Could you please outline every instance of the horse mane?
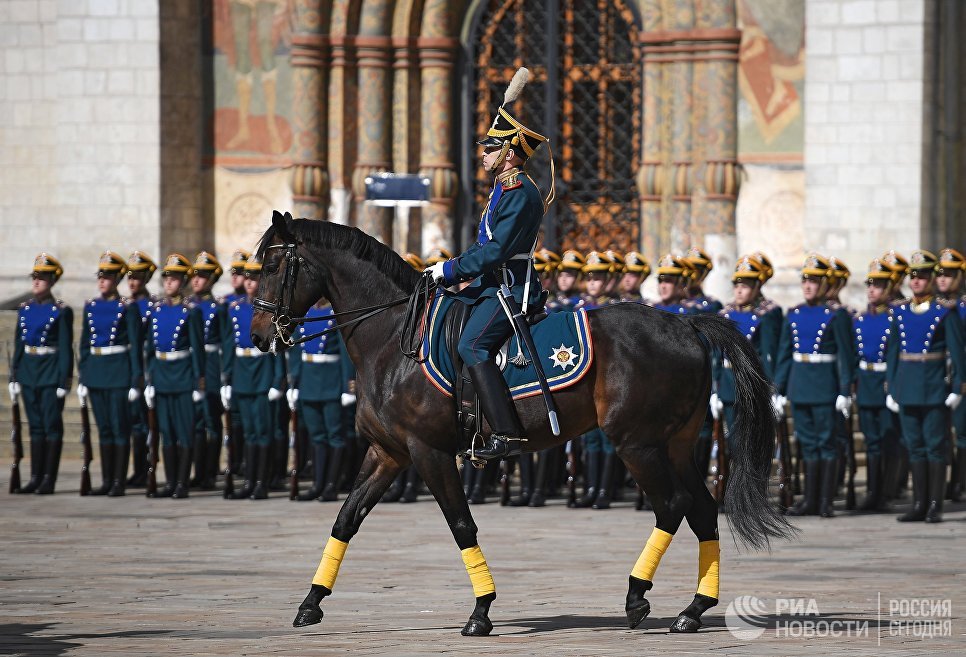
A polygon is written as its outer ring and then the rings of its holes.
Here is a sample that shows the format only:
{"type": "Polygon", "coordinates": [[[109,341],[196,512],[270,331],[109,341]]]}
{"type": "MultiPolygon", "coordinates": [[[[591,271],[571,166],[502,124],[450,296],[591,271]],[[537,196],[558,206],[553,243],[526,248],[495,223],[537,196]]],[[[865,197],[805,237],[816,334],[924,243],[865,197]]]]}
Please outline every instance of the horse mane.
{"type": "MultiPolygon", "coordinates": [[[[403,291],[408,293],[414,290],[420,274],[416,271],[393,250],[361,230],[324,220],[314,220],[301,218],[290,221],[288,227],[295,237],[307,246],[324,248],[348,252],[359,259],[370,263],[403,291]]],[[[265,248],[276,238],[277,230],[273,224],[267,230],[257,244],[256,255],[263,259],[265,248]]]]}

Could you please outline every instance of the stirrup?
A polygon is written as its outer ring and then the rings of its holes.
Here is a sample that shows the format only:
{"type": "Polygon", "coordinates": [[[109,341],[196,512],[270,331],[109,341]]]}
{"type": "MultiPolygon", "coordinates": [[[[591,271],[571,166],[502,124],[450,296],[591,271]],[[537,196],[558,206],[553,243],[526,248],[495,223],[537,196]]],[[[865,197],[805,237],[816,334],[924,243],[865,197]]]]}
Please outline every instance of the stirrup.
{"type": "Polygon", "coordinates": [[[468,451],[463,453],[464,460],[468,460],[473,467],[479,470],[485,469],[488,461],[475,455],[475,446],[478,439],[482,441],[484,440],[482,434],[478,431],[472,436],[470,447],[468,451]]]}

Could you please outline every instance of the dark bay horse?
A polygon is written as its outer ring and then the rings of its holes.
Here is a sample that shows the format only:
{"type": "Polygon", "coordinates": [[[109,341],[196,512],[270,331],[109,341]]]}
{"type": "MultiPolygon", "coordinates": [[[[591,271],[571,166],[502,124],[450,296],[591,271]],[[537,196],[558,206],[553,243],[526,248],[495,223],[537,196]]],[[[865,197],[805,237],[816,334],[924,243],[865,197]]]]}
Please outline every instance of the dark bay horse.
{"type": "MultiPolygon", "coordinates": [[[[775,428],[769,385],[755,351],[729,320],[712,315],[678,316],[630,302],[588,312],[595,355],[590,371],[576,384],[553,394],[561,414],[561,436],[553,436],[541,397],[524,398],[516,403],[528,437],[527,451],[537,451],[559,444],[600,426],[652,503],[657,522],[630,577],[625,609],[630,627],[635,627],[649,614],[648,592],[657,564],[684,519],[699,540],[699,582],[694,600],[676,619],[671,631],[696,632],[703,612],[717,604],[719,560],[717,506],[691,456],[708,407],[711,382],[709,348],[719,348],[732,364],[738,388],[730,481],[725,495],[735,540],[754,549],[767,548],[770,538],[788,538],[794,531],[768,499],[767,490],[775,428]]],[[[477,531],[463,490],[455,456],[461,448],[453,403],[429,383],[419,366],[399,351],[404,305],[393,305],[382,313],[340,330],[348,352],[357,370],[357,432],[370,442],[360,473],[335,522],[310,591],[298,609],[295,627],[321,622],[320,600],[331,594],[347,545],[400,470],[413,463],[439,504],[463,557],[477,602],[462,634],[484,636],[492,630],[488,610],[496,595],[492,577],[477,541],[477,531]]],[[[388,303],[412,293],[421,276],[389,248],[359,230],[327,222],[293,218],[276,213],[258,247],[264,266],[251,338],[260,349],[282,348],[294,328],[279,320],[282,308],[289,317],[302,316],[323,294],[337,313],[388,303]]]]}

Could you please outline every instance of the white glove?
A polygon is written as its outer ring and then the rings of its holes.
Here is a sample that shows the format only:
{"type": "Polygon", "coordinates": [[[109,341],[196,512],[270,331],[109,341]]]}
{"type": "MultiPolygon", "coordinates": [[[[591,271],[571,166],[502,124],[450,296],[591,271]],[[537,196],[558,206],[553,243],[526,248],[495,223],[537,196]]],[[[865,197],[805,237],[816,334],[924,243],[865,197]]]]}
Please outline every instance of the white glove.
{"type": "Polygon", "coordinates": [[[230,402],[232,394],[232,386],[226,385],[222,386],[220,392],[222,404],[226,411],[230,409],[230,402]]]}
{"type": "Polygon", "coordinates": [[[79,402],[81,406],[85,405],[85,400],[88,396],[89,392],[87,387],[82,384],[78,384],[76,391],[77,397],[79,402]]]}
{"type": "Polygon", "coordinates": [[[851,409],[851,401],[849,397],[841,395],[838,395],[835,401],[835,409],[843,415],[846,419],[849,418],[851,409]]]}
{"type": "Polygon", "coordinates": [[[894,413],[900,413],[900,408],[898,404],[891,395],[887,395],[886,400],[886,405],[889,410],[894,413]]]}
{"type": "Polygon", "coordinates": [[[155,406],[155,389],[153,385],[145,386],[144,395],[145,402],[148,408],[153,409],[155,406]]]}
{"type": "Polygon", "coordinates": [[[192,401],[196,403],[201,402],[204,398],[204,393],[198,390],[194,390],[192,393],[192,401]]]}
{"type": "Polygon", "coordinates": [[[955,410],[962,400],[962,395],[955,393],[950,393],[947,397],[944,403],[951,410],[955,410]]]}
{"type": "Polygon", "coordinates": [[[17,382],[10,382],[8,386],[10,397],[12,402],[15,402],[21,391],[21,385],[17,382]]]}
{"type": "Polygon", "coordinates": [[[283,395],[282,391],[271,387],[267,394],[269,402],[274,402],[281,398],[283,395]]]}
{"type": "Polygon", "coordinates": [[[718,395],[716,393],[712,393],[709,399],[709,408],[714,420],[720,419],[721,412],[724,406],[718,395]]]}
{"type": "Polygon", "coordinates": [[[785,414],[785,405],[787,400],[786,397],[776,394],[771,396],[771,400],[774,412],[777,418],[782,418],[785,414]]]}
{"type": "Polygon", "coordinates": [[[296,404],[298,400],[299,396],[299,391],[297,388],[293,388],[286,391],[286,397],[290,410],[294,412],[296,409],[296,404]]]}
{"type": "Polygon", "coordinates": [[[341,406],[346,407],[356,403],[356,395],[348,393],[342,393],[341,398],[341,406]]]}
{"type": "Polygon", "coordinates": [[[67,389],[58,387],[55,392],[58,399],[62,399],[66,397],[68,391],[67,389]]]}
{"type": "Polygon", "coordinates": [[[439,282],[443,280],[444,276],[443,265],[444,267],[444,262],[438,262],[426,268],[424,271],[430,273],[432,277],[435,282],[439,282]]]}
{"type": "Polygon", "coordinates": [[[135,387],[131,387],[128,392],[128,401],[133,402],[139,399],[141,395],[141,391],[135,387]]]}

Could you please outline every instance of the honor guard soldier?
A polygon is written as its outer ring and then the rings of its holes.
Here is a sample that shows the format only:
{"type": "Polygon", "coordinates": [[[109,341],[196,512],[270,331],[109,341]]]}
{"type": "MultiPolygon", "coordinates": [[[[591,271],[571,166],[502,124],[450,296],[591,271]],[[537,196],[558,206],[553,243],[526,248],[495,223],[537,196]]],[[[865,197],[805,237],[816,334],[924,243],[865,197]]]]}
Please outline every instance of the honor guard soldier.
{"type": "Polygon", "coordinates": [[[140,400],[143,383],[143,351],[140,313],[137,303],[119,297],[117,285],[128,269],[121,255],[108,251],[101,256],[97,272],[99,297],[86,302],[83,312],[80,335],[77,396],[82,405],[89,397],[97,426],[103,483],[101,487],[91,491],[92,495],[124,496],[126,487],[131,435],[131,404],[140,400]]]}
{"type": "Polygon", "coordinates": [[[236,300],[246,297],[244,284],[245,280],[245,266],[251,256],[250,252],[242,249],[234,251],[231,259],[230,268],[230,283],[233,291],[224,297],[223,301],[226,306],[236,300]]]}
{"type": "Polygon", "coordinates": [[[151,308],[150,335],[146,343],[146,367],[148,384],[145,389],[145,399],[149,408],[156,408],[166,480],[165,488],[157,493],[157,497],[173,497],[179,499],[188,497],[195,409],[193,405],[205,399],[203,323],[200,311],[192,306],[184,296],[184,287],[192,267],[191,262],[181,254],[173,253],[166,258],[162,271],[164,297],[151,308]]]}
{"type": "Polygon", "coordinates": [[[853,316],[857,316],[858,312],[841,302],[840,294],[847,284],[850,276],[850,271],[843,261],[833,256],[828,258],[832,270],[833,276],[827,296],[828,301],[835,307],[844,309],[847,313],[853,316]]]}
{"type": "MultiPolygon", "coordinates": [[[[774,364],[783,317],[782,309],[775,303],[765,299],[760,290],[767,279],[765,266],[749,254],[738,259],[732,277],[734,300],[723,308],[719,314],[733,321],[741,333],[751,342],[759,356],[768,380],[774,381],[774,364]]],[[[715,420],[723,410],[725,423],[728,428],[727,438],[731,447],[731,430],[734,426],[737,392],[731,363],[727,359],[721,358],[714,370],[713,392],[709,405],[715,420]]]]}
{"type": "MultiPolygon", "coordinates": [[[[147,340],[151,309],[157,299],[147,291],[147,285],[157,268],[153,260],[142,251],[135,251],[129,255],[127,262],[127,283],[129,291],[129,302],[136,304],[140,314],[141,330],[136,342],[141,353],[140,357],[143,365],[145,344],[147,340]]],[[[146,482],[148,463],[148,455],[147,438],[149,433],[146,404],[142,394],[130,404],[132,457],[133,461],[133,473],[127,481],[128,486],[144,487],[146,482]]],[[[143,392],[143,379],[140,388],[143,392]]]]}
{"type": "Polygon", "coordinates": [[[491,128],[478,144],[484,148],[482,163],[487,173],[495,177],[494,185],[480,220],[476,242],[457,257],[431,265],[428,269],[434,279],[448,286],[472,280],[455,298],[470,307],[469,315],[458,345],[459,354],[467,366],[483,412],[493,432],[479,449],[471,446],[471,456],[487,460],[517,455],[525,438],[523,427],[495,358],[502,345],[515,331],[497,296],[500,285],[506,285],[525,314],[542,295],[542,287],[532,264],[532,255],[544,215],[554,196],[552,174],[550,194],[544,199],[536,185],[523,169],[524,164],[540,145],[550,140],[526,127],[511,115],[504,105],[514,100],[530,75],[526,69],[519,69],[515,75],[491,128]]]}
{"type": "Polygon", "coordinates": [[[689,281],[695,273],[687,259],[671,254],[666,254],[660,258],[657,269],[659,301],[654,304],[654,308],[677,314],[688,314],[692,311],[687,298],[689,281]]]}
{"type": "Polygon", "coordinates": [[[32,299],[20,305],[14,343],[14,353],[11,367],[9,389],[13,404],[20,397],[27,415],[30,435],[31,475],[29,482],[16,492],[23,493],[53,494],[55,489],[63,443],[63,422],[62,415],[65,397],[70,388],[73,369],[72,329],[73,313],[71,308],[53,297],[51,290],[64,272],[57,258],[43,252],[35,258],[32,270],[32,299]]]}
{"type": "MultiPolygon", "coordinates": [[[[936,284],[938,295],[945,304],[955,307],[966,329],[966,296],[963,289],[963,282],[966,275],[966,260],[961,253],[951,248],[946,248],[939,253],[939,266],[937,270],[936,284]]],[[[951,473],[951,479],[946,498],[956,502],[961,501],[966,483],[966,404],[959,404],[953,413],[953,425],[956,436],[955,443],[956,450],[951,473]]]]}
{"type": "Polygon", "coordinates": [[[619,301],[618,285],[621,275],[625,268],[625,262],[623,256],[613,249],[607,249],[604,253],[612,263],[604,293],[608,297],[616,302],[619,301]]]}
{"type": "Polygon", "coordinates": [[[275,427],[271,404],[283,396],[284,365],[281,358],[272,353],[261,352],[251,341],[251,326],[254,310],[252,302],[257,295],[262,263],[251,257],[245,265],[245,297],[234,301],[228,307],[229,329],[226,333],[223,349],[222,403],[226,408],[235,407],[239,409],[245,444],[245,484],[231,499],[267,499],[271,463],[270,449],[275,427]]]}
{"type": "Polygon", "coordinates": [[[791,401],[796,435],[801,444],[805,470],[805,492],[803,500],[786,511],[791,515],[820,515],[827,518],[834,516],[832,505],[837,484],[839,451],[836,441],[837,416],[846,414],[850,406],[849,398],[854,364],[851,319],[845,311],[834,309],[825,297],[833,275],[828,259],[812,253],[806,259],[802,269],[802,287],[805,303],[790,309],[782,325],[775,376],[779,400],[776,406],[784,407],[784,397],[791,401]]]}
{"type": "Polygon", "coordinates": [[[195,256],[190,284],[193,293],[188,302],[201,313],[203,324],[203,340],[205,355],[205,376],[206,386],[204,400],[196,405],[194,445],[195,479],[190,483],[204,490],[213,490],[219,467],[221,442],[223,428],[220,392],[217,382],[221,382],[221,348],[227,328],[226,306],[211,292],[223,272],[217,257],[203,250],[195,256]]]}
{"type": "MultiPolygon", "coordinates": [[[[307,431],[313,447],[314,478],[312,487],[296,499],[301,500],[336,501],[338,494],[338,486],[342,473],[346,446],[343,422],[343,395],[349,394],[348,382],[354,379],[351,362],[344,350],[339,332],[334,331],[301,343],[288,351],[289,381],[288,402],[299,409],[299,415],[307,431]]],[[[308,318],[325,318],[334,315],[331,306],[325,299],[321,299],[305,313],[308,318]]],[[[333,318],[298,327],[297,338],[336,326],[333,318]]]]}
{"type": "Polygon", "coordinates": [[[853,328],[858,360],[855,373],[856,404],[858,408],[859,425],[865,439],[867,462],[867,497],[859,507],[861,511],[874,512],[887,510],[885,482],[894,480],[899,437],[897,417],[886,407],[886,349],[889,336],[894,329],[889,303],[896,280],[895,272],[878,258],[870,262],[866,279],[868,305],[865,310],[854,317],[853,328]]]}
{"type": "Polygon", "coordinates": [[[630,251],[624,255],[624,264],[618,288],[621,301],[640,303],[649,303],[649,301],[643,298],[641,292],[641,287],[651,272],[651,267],[645,257],[637,251],[630,251]]]}
{"type": "Polygon", "coordinates": [[[555,290],[546,305],[548,312],[574,311],[580,302],[579,285],[582,269],[586,263],[582,254],[572,249],[564,252],[556,271],[554,286],[555,290]]]}
{"type": "Polygon", "coordinates": [[[705,294],[702,288],[703,283],[713,268],[712,258],[705,252],[696,246],[692,246],[684,257],[694,272],[687,282],[687,298],[686,305],[690,307],[693,313],[717,313],[723,308],[723,304],[718,300],[705,294]]]}
{"type": "Polygon", "coordinates": [[[588,310],[595,309],[612,303],[612,298],[607,295],[606,290],[614,276],[615,264],[609,256],[602,252],[592,251],[586,256],[586,263],[582,269],[585,290],[579,308],[588,310]]]}
{"type": "Polygon", "coordinates": [[[534,254],[534,266],[540,277],[543,288],[548,293],[548,298],[553,293],[556,275],[559,266],[562,258],[556,253],[545,248],[542,248],[534,254]]]}
{"type": "Polygon", "coordinates": [[[953,412],[963,399],[966,362],[962,321],[956,309],[939,301],[934,294],[935,273],[939,263],[937,257],[929,251],[917,250],[910,257],[909,273],[912,298],[893,307],[893,329],[890,334],[887,349],[887,404],[892,411],[898,412],[904,440],[908,451],[913,480],[913,502],[911,510],[897,519],[902,522],[912,521],[941,522],[946,483],[946,462],[949,451],[947,420],[947,412],[953,412]],[[947,382],[947,358],[952,362],[952,368],[947,382]]]}
{"type": "Polygon", "coordinates": [[[884,264],[894,273],[895,277],[890,303],[894,305],[904,300],[904,294],[901,288],[904,281],[909,271],[909,264],[908,260],[894,250],[890,250],[882,255],[879,259],[884,264]]]}

